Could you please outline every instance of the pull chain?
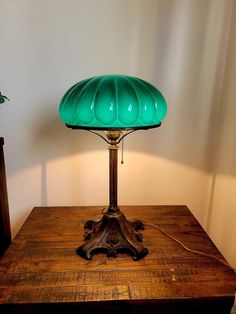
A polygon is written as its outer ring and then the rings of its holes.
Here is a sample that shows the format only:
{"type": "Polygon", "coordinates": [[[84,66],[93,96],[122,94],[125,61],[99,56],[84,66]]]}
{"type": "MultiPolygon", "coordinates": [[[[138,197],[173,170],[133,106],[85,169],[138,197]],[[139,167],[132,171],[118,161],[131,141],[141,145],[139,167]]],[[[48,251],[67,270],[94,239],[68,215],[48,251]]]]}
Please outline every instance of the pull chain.
{"type": "Polygon", "coordinates": [[[124,164],[124,154],[123,156],[124,152],[124,140],[123,138],[121,145],[122,143],[121,152],[121,164],[124,164]]]}

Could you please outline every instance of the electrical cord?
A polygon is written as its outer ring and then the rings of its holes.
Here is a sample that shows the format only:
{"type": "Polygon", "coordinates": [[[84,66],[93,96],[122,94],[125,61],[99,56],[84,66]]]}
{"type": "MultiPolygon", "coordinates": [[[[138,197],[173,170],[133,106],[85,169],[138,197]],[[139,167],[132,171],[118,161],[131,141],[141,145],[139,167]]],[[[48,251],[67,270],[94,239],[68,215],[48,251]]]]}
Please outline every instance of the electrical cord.
{"type": "MultiPolygon", "coordinates": [[[[236,269],[235,269],[227,262],[216,256],[209,254],[196,250],[194,250],[188,247],[183,243],[179,240],[168,233],[156,225],[151,223],[148,223],[144,221],[139,219],[144,225],[145,226],[149,226],[154,228],[158,230],[163,234],[170,238],[171,239],[176,242],[183,247],[186,251],[203,256],[217,260],[219,262],[225,266],[229,268],[235,273],[236,273],[236,269]]],[[[107,210],[107,208],[103,208],[102,213],[103,215],[107,210]]]]}
{"type": "Polygon", "coordinates": [[[218,257],[213,255],[209,254],[196,250],[191,249],[188,247],[183,243],[179,240],[172,236],[168,233],[156,225],[151,223],[146,223],[145,221],[139,220],[146,226],[150,226],[160,231],[160,232],[176,242],[182,246],[185,250],[195,254],[201,255],[207,257],[214,259],[218,261],[222,264],[226,266],[232,270],[236,273],[236,269],[235,269],[225,261],[218,257]]]}

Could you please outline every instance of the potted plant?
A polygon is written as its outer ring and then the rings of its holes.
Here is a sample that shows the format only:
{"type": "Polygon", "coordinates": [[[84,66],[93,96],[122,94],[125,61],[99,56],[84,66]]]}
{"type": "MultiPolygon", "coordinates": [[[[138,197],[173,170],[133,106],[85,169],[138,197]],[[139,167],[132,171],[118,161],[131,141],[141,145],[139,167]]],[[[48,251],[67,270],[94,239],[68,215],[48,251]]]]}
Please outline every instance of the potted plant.
{"type": "Polygon", "coordinates": [[[7,100],[9,100],[6,96],[2,95],[0,91],[0,104],[2,104],[7,100]]]}

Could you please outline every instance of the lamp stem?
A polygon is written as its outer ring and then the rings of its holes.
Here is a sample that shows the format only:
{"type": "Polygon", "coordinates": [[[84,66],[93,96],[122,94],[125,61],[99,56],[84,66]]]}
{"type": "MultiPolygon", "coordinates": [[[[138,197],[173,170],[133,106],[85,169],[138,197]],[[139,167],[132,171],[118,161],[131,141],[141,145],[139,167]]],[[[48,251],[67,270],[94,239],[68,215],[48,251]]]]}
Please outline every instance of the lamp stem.
{"type": "Polygon", "coordinates": [[[77,254],[87,259],[91,259],[92,255],[100,251],[107,252],[108,256],[115,256],[119,252],[126,252],[133,256],[134,261],[140,259],[147,255],[148,251],[140,242],[142,241],[142,236],[137,230],[144,229],[144,225],[140,220],[132,221],[128,221],[117,205],[118,167],[118,144],[122,136],[122,132],[118,131],[105,131],[109,144],[109,206],[106,212],[104,212],[101,220],[99,221],[88,220],[84,226],[87,231],[85,233],[85,239],[88,241],[77,249],[77,254]]]}
{"type": "Polygon", "coordinates": [[[117,172],[118,174],[117,168],[118,150],[118,146],[115,144],[111,144],[109,147],[109,205],[108,212],[112,213],[116,213],[119,212],[119,208],[117,204],[117,188],[118,184],[117,183],[118,179],[117,172]]]}

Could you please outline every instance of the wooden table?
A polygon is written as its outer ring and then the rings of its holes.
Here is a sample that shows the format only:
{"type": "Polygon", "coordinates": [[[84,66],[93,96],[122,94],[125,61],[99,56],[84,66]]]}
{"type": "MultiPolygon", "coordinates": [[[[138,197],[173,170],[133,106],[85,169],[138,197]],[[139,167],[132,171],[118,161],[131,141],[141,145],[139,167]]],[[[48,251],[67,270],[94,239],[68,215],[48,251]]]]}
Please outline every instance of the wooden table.
{"type": "MultiPolygon", "coordinates": [[[[33,209],[23,226],[0,262],[0,313],[42,313],[47,310],[57,313],[121,313],[187,313],[229,313],[233,303],[236,286],[236,276],[234,272],[214,259],[194,254],[185,250],[178,244],[155,229],[148,227],[143,231],[144,239],[144,244],[150,252],[143,260],[134,261],[127,255],[120,255],[116,258],[107,257],[103,254],[96,255],[89,262],[76,255],[75,250],[83,241],[83,224],[88,219],[99,219],[103,207],[38,207],[33,209]]],[[[193,249],[202,251],[223,258],[186,206],[126,206],[121,208],[129,219],[137,218],[154,223],[193,249]]]]}

